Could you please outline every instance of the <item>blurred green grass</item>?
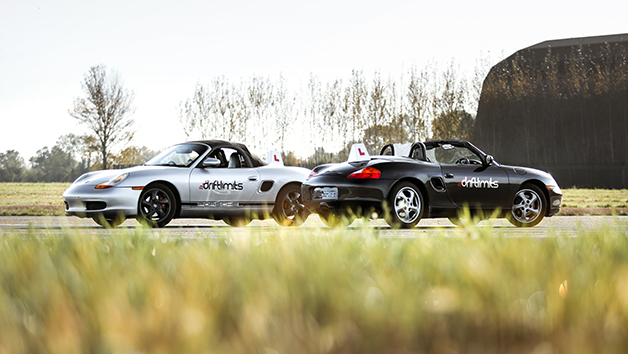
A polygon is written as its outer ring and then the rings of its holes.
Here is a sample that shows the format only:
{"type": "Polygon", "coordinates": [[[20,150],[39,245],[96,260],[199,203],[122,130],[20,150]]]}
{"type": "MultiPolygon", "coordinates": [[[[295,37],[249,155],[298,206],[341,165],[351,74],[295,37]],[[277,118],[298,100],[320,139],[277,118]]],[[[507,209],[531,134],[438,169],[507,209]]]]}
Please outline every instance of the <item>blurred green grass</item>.
{"type": "Polygon", "coordinates": [[[429,237],[394,239],[380,237],[378,230],[367,226],[350,236],[342,230],[322,228],[278,228],[272,237],[257,228],[235,229],[229,237],[186,239],[138,228],[87,236],[75,231],[0,232],[0,353],[417,353],[625,353],[628,349],[628,241],[625,226],[610,225],[596,230],[580,229],[576,238],[554,229],[547,238],[511,238],[494,227],[458,227],[456,237],[429,237]]]}

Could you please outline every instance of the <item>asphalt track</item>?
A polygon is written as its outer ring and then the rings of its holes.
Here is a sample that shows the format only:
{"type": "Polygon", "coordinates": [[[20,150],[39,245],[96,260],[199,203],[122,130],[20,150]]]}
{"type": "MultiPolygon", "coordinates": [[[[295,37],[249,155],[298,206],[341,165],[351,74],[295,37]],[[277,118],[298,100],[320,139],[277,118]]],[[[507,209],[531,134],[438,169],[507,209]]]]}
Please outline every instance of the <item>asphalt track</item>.
{"type": "MultiPolygon", "coordinates": [[[[99,226],[91,220],[74,217],[34,217],[22,216],[18,217],[0,216],[0,234],[13,232],[22,233],[36,232],[44,234],[76,233],[87,235],[104,235],[115,233],[142,232],[152,237],[211,238],[231,237],[239,235],[245,237],[252,234],[271,235],[280,233],[284,235],[300,235],[334,233],[339,230],[326,227],[316,215],[312,215],[302,226],[294,228],[279,227],[274,220],[253,221],[248,226],[236,228],[228,226],[224,222],[204,219],[175,219],[163,229],[142,228],[136,220],[128,220],[115,229],[106,229],[99,226]]],[[[584,232],[612,229],[628,235],[628,216],[555,216],[544,220],[534,228],[516,228],[504,219],[494,219],[480,222],[475,228],[459,227],[452,224],[446,219],[423,219],[415,228],[408,230],[393,230],[381,219],[368,221],[358,220],[342,231],[343,235],[354,236],[376,233],[379,237],[396,238],[447,237],[478,234],[484,231],[489,231],[493,234],[508,237],[541,237],[574,236],[580,235],[584,232]]]]}

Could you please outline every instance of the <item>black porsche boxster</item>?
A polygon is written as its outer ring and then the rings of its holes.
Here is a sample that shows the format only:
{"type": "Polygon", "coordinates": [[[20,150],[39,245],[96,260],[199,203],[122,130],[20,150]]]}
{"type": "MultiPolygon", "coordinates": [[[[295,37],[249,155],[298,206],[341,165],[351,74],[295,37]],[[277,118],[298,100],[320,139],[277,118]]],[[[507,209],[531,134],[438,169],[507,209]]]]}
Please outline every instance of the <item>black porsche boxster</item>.
{"type": "Polygon", "coordinates": [[[340,220],[351,221],[357,217],[383,217],[393,227],[412,228],[423,218],[448,218],[455,223],[459,222],[460,213],[467,207],[471,216],[482,218],[493,216],[506,217],[514,226],[529,227],[537,225],[543,218],[555,215],[560,209],[562,201],[562,191],[550,173],[531,168],[501,165],[490,155],[483,152],[468,141],[448,139],[406,144],[386,144],[377,156],[370,156],[362,143],[353,146],[347,162],[321,165],[314,168],[308,179],[302,185],[302,196],[304,204],[311,212],[318,213],[322,220],[330,226],[340,220]]]}

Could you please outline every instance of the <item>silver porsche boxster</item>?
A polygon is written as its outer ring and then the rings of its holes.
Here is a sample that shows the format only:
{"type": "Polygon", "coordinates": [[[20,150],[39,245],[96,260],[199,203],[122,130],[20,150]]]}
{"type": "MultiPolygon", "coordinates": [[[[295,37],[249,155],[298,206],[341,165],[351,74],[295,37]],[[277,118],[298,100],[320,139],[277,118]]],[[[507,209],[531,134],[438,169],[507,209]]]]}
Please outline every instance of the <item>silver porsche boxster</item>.
{"type": "Polygon", "coordinates": [[[143,165],[125,169],[94,171],[80,176],[63,194],[66,213],[73,216],[93,218],[99,225],[116,227],[127,218],[137,218],[140,222],[156,227],[164,227],[174,218],[204,218],[221,219],[231,226],[244,226],[254,219],[274,218],[281,226],[297,226],[304,222],[309,213],[301,201],[301,186],[311,171],[305,168],[284,166],[279,153],[271,151],[266,161],[250,153],[246,145],[218,140],[203,140],[177,144],[159,154],[143,165]]]}

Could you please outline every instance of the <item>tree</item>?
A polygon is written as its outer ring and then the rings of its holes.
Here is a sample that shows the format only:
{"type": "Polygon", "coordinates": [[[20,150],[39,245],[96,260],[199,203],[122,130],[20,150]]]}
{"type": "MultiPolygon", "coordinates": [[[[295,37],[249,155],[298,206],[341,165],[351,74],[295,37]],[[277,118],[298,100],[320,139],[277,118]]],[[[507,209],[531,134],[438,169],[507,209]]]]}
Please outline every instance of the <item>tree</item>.
{"type": "Polygon", "coordinates": [[[135,109],[131,106],[135,93],[124,88],[118,75],[114,73],[107,77],[106,66],[98,65],[90,68],[84,79],[82,87],[86,96],[75,100],[73,109],[69,111],[70,115],[89,128],[94,134],[97,140],[103,169],[108,168],[108,159],[112,149],[116,144],[129,142],[133,138],[134,132],[130,129],[134,121],[128,117],[135,109]]]}
{"type": "Polygon", "coordinates": [[[20,156],[18,151],[13,150],[7,150],[6,153],[0,153],[0,182],[16,182],[21,181],[25,166],[24,159],[20,156]]]}
{"type": "Polygon", "coordinates": [[[475,122],[475,118],[470,114],[462,109],[449,112],[444,112],[434,119],[432,126],[433,139],[459,139],[470,140],[475,122]]]}
{"type": "Polygon", "coordinates": [[[32,182],[70,182],[79,176],[76,173],[76,167],[77,163],[68,152],[65,152],[59,145],[55,145],[51,150],[45,147],[37,151],[37,155],[30,158],[31,168],[28,179],[32,182]]]}
{"type": "Polygon", "coordinates": [[[158,154],[158,151],[151,150],[145,146],[140,147],[136,146],[131,146],[121,151],[119,155],[114,156],[114,162],[113,162],[116,166],[116,168],[135,166],[143,164],[149,160],[153,157],[158,154]]]}

